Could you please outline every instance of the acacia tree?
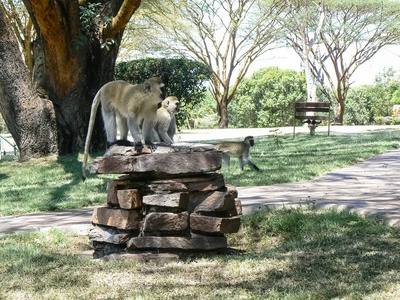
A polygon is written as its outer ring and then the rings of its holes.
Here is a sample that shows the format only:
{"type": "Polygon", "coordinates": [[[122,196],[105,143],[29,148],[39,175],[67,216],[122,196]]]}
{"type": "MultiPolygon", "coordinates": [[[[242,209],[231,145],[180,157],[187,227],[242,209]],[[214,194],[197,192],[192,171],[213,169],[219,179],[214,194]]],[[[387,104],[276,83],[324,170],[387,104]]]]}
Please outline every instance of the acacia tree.
{"type": "Polygon", "coordinates": [[[324,1],[322,1],[317,4],[313,1],[306,0],[302,1],[286,0],[288,13],[282,20],[283,25],[288,29],[286,33],[286,38],[290,43],[292,47],[301,59],[304,68],[307,85],[307,101],[317,101],[317,88],[318,78],[315,78],[312,72],[312,65],[317,69],[317,65],[321,63],[321,57],[318,55],[312,55],[313,53],[320,54],[319,45],[320,33],[324,23],[325,16],[324,5],[324,1]]]}
{"type": "Polygon", "coordinates": [[[274,41],[279,40],[279,28],[277,18],[284,6],[282,1],[234,0],[183,0],[174,2],[169,5],[161,4],[156,1],[149,4],[148,8],[151,13],[145,15],[145,19],[140,20],[139,25],[144,26],[143,20],[148,21],[149,36],[143,36],[142,44],[147,48],[160,51],[167,50],[184,57],[191,56],[207,65],[212,71],[211,92],[217,103],[217,110],[219,118],[219,128],[228,128],[228,106],[234,97],[238,86],[246,74],[251,64],[261,55],[270,48],[274,41]],[[154,34],[154,29],[160,30],[154,34]]]}
{"type": "MultiPolygon", "coordinates": [[[[344,1],[327,1],[325,10],[326,14],[325,24],[320,34],[320,38],[324,46],[328,60],[321,65],[324,76],[329,83],[326,85],[323,78],[320,78],[320,82],[323,87],[322,92],[332,101],[334,99],[339,103],[338,122],[342,123],[345,110],[345,100],[351,84],[350,79],[358,67],[370,59],[383,47],[389,44],[395,43],[398,38],[400,21],[400,4],[396,1],[385,0],[361,1],[346,0],[344,1]],[[333,91],[333,99],[331,91],[333,91]]],[[[313,64],[311,69],[316,77],[320,69],[317,65],[313,64]]],[[[319,54],[312,49],[314,57],[319,57],[319,54]]]]}
{"type": "MultiPolygon", "coordinates": [[[[27,69],[22,62],[17,43],[3,8],[0,9],[0,111],[21,152],[21,159],[28,159],[33,156],[38,156],[57,152],[61,154],[82,151],[86,135],[91,103],[94,95],[103,84],[113,79],[114,68],[119,46],[124,29],[130,18],[139,6],[141,0],[103,0],[87,3],[80,1],[83,6],[79,5],[78,0],[23,0],[36,32],[36,41],[43,51],[43,87],[48,95],[48,100],[37,96],[27,69]],[[82,9],[93,10],[94,14],[82,14],[82,9]]],[[[94,131],[93,145],[98,148],[104,144],[105,138],[100,119],[94,131]]]]}
{"type": "Polygon", "coordinates": [[[0,6],[3,7],[10,25],[16,37],[22,53],[24,60],[26,66],[32,71],[33,66],[33,62],[31,42],[32,42],[34,33],[32,21],[27,12],[21,0],[16,1],[14,0],[7,0],[3,2],[0,2],[0,6]]]}

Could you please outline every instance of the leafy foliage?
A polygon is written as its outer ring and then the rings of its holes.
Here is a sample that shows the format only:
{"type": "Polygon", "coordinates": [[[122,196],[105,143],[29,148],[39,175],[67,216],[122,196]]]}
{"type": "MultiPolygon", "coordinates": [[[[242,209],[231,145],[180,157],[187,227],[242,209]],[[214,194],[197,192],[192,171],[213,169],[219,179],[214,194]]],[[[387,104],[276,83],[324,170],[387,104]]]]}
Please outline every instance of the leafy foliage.
{"type": "MultiPolygon", "coordinates": [[[[393,110],[393,105],[400,104],[400,82],[398,74],[391,67],[378,75],[375,79],[375,84],[371,85],[364,85],[350,89],[346,101],[346,108],[344,116],[344,123],[354,125],[363,125],[375,123],[378,124],[385,124],[384,118],[392,116],[393,110]]],[[[391,121],[389,117],[389,124],[391,121]]]]}
{"type": "Polygon", "coordinates": [[[119,80],[124,80],[135,84],[144,82],[147,78],[155,76],[161,77],[166,87],[167,95],[175,96],[181,101],[181,109],[177,117],[178,127],[182,127],[190,118],[193,107],[203,102],[206,96],[206,88],[204,83],[210,79],[211,71],[206,65],[196,61],[183,58],[167,59],[146,58],[148,59],[135,60],[128,62],[123,62],[117,65],[115,69],[115,77],[119,80]]]}
{"type": "Polygon", "coordinates": [[[244,79],[239,87],[235,97],[235,101],[232,102],[229,108],[230,119],[233,126],[240,127],[271,127],[292,125],[293,119],[293,112],[294,102],[307,99],[307,94],[305,77],[303,73],[290,70],[282,70],[277,67],[268,67],[255,72],[249,79],[244,79]]]}

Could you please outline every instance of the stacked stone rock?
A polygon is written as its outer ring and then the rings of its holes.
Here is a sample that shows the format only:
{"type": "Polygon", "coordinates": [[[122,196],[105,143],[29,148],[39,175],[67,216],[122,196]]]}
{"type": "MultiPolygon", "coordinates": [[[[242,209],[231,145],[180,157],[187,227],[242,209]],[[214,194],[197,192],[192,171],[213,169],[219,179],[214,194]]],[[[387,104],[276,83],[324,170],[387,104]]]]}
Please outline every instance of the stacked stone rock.
{"type": "Polygon", "coordinates": [[[126,174],[107,184],[107,207],[95,207],[92,220],[93,227],[89,235],[95,250],[94,257],[100,257],[113,253],[136,252],[152,250],[213,250],[227,247],[227,241],[224,234],[237,232],[240,226],[241,206],[235,187],[225,184],[223,175],[213,172],[221,168],[221,152],[212,145],[196,144],[176,144],[171,147],[158,146],[153,153],[146,148],[141,154],[136,153],[132,147],[113,146],[101,157],[96,158],[90,168],[91,173],[106,174],[126,174]]]}

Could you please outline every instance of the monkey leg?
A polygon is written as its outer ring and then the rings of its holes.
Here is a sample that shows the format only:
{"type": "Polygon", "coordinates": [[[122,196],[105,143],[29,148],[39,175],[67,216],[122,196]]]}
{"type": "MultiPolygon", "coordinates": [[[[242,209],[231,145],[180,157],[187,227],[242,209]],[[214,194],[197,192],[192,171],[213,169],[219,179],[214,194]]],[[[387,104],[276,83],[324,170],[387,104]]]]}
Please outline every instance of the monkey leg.
{"type": "Polygon", "coordinates": [[[147,146],[151,149],[155,149],[155,145],[153,144],[152,137],[152,131],[154,128],[154,121],[152,120],[145,120],[143,121],[142,130],[143,136],[146,146],[147,146]]]}
{"type": "Polygon", "coordinates": [[[242,171],[244,170],[244,161],[242,156],[239,156],[239,166],[242,171]]]}
{"type": "Polygon", "coordinates": [[[127,120],[126,118],[120,115],[117,115],[117,121],[120,133],[120,139],[123,140],[128,140],[128,132],[129,132],[127,120]]]}
{"type": "Polygon", "coordinates": [[[222,153],[222,160],[225,166],[225,169],[226,167],[229,171],[230,167],[230,156],[228,154],[224,153],[222,153]]]}
{"type": "Polygon", "coordinates": [[[156,130],[154,128],[152,131],[152,139],[151,137],[153,143],[157,142],[161,142],[161,140],[156,130]]]}
{"type": "Polygon", "coordinates": [[[107,137],[107,141],[110,143],[112,143],[116,141],[117,139],[117,132],[116,121],[116,117],[114,112],[107,112],[103,110],[102,109],[102,113],[104,124],[105,129],[107,137]]]}
{"type": "Polygon", "coordinates": [[[159,136],[160,136],[162,141],[168,145],[169,145],[173,144],[173,140],[169,137],[166,131],[159,131],[159,136]]]}
{"type": "MultiPolygon", "coordinates": [[[[249,158],[245,158],[247,159],[244,159],[244,163],[248,165],[257,171],[261,171],[260,170],[249,158]]],[[[242,169],[243,171],[243,168],[242,169]]]]}
{"type": "Polygon", "coordinates": [[[143,144],[141,140],[140,129],[139,125],[135,118],[132,115],[127,121],[129,130],[134,140],[134,146],[136,151],[140,153],[143,149],[143,144]]]}
{"type": "Polygon", "coordinates": [[[260,171],[260,169],[253,163],[249,160],[248,163],[248,165],[255,169],[256,171],[260,171]]]}

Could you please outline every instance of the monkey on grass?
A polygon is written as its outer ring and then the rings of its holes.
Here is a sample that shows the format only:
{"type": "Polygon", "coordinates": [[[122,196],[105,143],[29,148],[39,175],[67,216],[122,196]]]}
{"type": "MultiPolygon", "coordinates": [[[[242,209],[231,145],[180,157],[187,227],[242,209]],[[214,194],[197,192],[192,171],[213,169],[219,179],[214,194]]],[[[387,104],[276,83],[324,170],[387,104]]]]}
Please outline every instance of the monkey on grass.
{"type": "Polygon", "coordinates": [[[180,108],[180,104],[178,99],[174,96],[170,96],[163,100],[161,107],[157,111],[157,115],[153,132],[153,142],[162,142],[168,145],[174,144],[174,137],[177,133],[176,124],[176,119],[175,115],[179,112],[180,108]]]}
{"type": "Polygon", "coordinates": [[[239,158],[239,162],[240,168],[243,172],[244,164],[246,164],[258,171],[260,170],[250,159],[250,147],[254,146],[254,140],[253,136],[248,136],[241,142],[223,142],[216,145],[223,153],[222,158],[225,165],[230,166],[230,156],[234,156],[239,158]]]}
{"type": "Polygon", "coordinates": [[[158,105],[162,100],[162,88],[164,85],[159,77],[148,78],[144,83],[134,85],[124,81],[116,81],[110,82],[102,86],[94,98],[92,105],[87,135],[85,143],[84,156],[82,167],[82,179],[85,180],[85,173],[90,143],[96,115],[100,102],[102,106],[102,115],[108,143],[127,146],[132,146],[132,143],[127,139],[129,130],[134,140],[135,151],[140,152],[143,150],[142,137],[140,133],[140,125],[143,120],[142,131],[144,140],[146,145],[153,148],[152,133],[157,112],[158,105]],[[121,136],[121,140],[117,140],[117,120],[121,136]]]}

